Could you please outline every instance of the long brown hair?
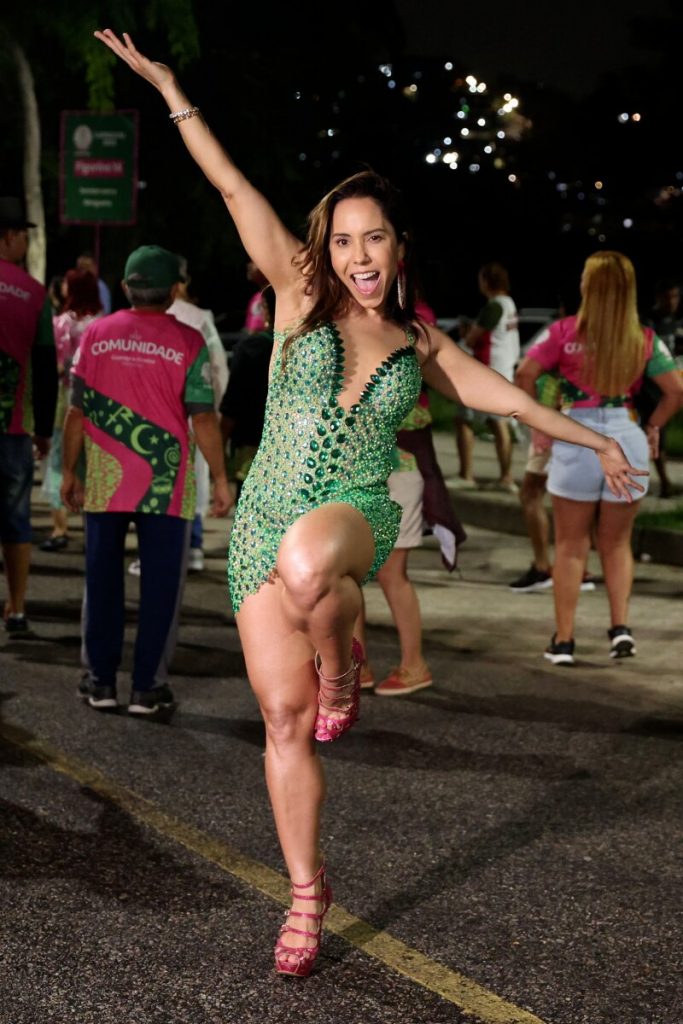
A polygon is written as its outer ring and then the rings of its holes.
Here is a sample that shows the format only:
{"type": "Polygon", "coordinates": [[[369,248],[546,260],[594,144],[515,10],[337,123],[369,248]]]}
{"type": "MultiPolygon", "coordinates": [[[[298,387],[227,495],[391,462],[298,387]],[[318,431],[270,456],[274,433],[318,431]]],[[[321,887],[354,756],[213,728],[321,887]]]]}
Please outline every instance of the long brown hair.
{"type": "Polygon", "coordinates": [[[623,394],[643,371],[645,358],[645,334],[638,318],[635,270],[630,260],[620,252],[602,251],[591,255],[586,262],[582,278],[582,300],[577,317],[577,336],[584,346],[583,376],[601,395],[612,396],[623,394]]]}
{"type": "Polygon", "coordinates": [[[413,246],[401,193],[387,179],[368,169],[345,179],[328,193],[309,214],[306,243],[293,262],[300,269],[305,281],[305,294],[313,297],[313,307],[287,339],[283,348],[283,359],[290,344],[323,323],[335,320],[345,314],[354,300],[333,269],[329,251],[333,212],[338,203],[348,198],[370,198],[379,206],[385,219],[393,226],[398,242],[404,245],[402,268],[405,278],[405,298],[403,307],[399,306],[397,282],[393,284],[387,298],[386,309],[387,319],[405,329],[411,327],[428,337],[428,333],[415,313],[416,279],[413,263],[413,246]]]}

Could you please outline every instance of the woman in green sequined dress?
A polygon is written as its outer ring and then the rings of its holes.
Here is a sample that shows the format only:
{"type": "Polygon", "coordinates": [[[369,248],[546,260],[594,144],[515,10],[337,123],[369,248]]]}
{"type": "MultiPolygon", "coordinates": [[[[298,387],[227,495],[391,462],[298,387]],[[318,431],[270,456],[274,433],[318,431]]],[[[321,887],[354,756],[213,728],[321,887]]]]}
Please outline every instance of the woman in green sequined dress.
{"type": "Polygon", "coordinates": [[[331,191],[310,214],[308,240],[302,245],[234,164],[180,88],[171,70],[140,55],[126,34],[121,42],[109,29],[95,35],[161,93],[191,155],[223,197],[249,256],[272,284],[276,295],[276,333],[263,441],[243,490],[230,542],[230,588],[248,671],[266,725],[266,777],[278,834],[292,883],[292,907],[274,952],[279,973],[302,976],[309,973],[318,951],[322,918],[330,901],[319,844],[319,823],[325,782],[313,739],[334,740],[356,720],[361,653],[351,634],[361,603],[360,585],[384,562],[397,536],[401,509],[389,500],[386,485],[396,429],[417,398],[421,377],[449,397],[494,415],[514,416],[550,435],[595,449],[618,494],[639,486],[617,443],[537,403],[494,372],[465,354],[439,329],[425,328],[415,316],[410,244],[397,193],[387,182],[371,173],[358,174],[331,191]]]}

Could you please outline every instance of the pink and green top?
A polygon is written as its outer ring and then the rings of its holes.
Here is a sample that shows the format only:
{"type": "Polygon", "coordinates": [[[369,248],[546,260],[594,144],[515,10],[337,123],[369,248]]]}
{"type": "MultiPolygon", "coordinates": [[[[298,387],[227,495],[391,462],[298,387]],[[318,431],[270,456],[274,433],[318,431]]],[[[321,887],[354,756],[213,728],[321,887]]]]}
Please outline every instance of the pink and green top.
{"type": "MultiPolygon", "coordinates": [[[[0,260],[0,434],[20,435],[33,433],[34,429],[31,407],[32,390],[31,371],[31,356],[35,346],[54,347],[50,313],[46,300],[45,288],[21,268],[5,260],[0,260]]],[[[51,421],[49,427],[42,426],[36,432],[48,437],[51,431],[51,421]]]]}
{"type": "Polygon", "coordinates": [[[85,507],[86,512],[142,512],[172,515],[191,520],[195,512],[195,482],[187,416],[214,410],[214,401],[208,352],[200,333],[164,313],[130,309],[94,321],[84,333],[72,369],[72,403],[83,410],[87,460],[85,507]]]}
{"type": "Polygon", "coordinates": [[[584,345],[577,335],[577,316],[571,316],[555,322],[548,327],[526,353],[526,357],[535,361],[545,370],[556,372],[560,378],[561,404],[563,409],[574,408],[620,407],[633,408],[635,397],[639,391],[644,377],[655,377],[676,368],[674,360],[666,346],[651,328],[644,327],[643,368],[623,394],[615,396],[603,396],[583,379],[583,363],[584,345]]]}

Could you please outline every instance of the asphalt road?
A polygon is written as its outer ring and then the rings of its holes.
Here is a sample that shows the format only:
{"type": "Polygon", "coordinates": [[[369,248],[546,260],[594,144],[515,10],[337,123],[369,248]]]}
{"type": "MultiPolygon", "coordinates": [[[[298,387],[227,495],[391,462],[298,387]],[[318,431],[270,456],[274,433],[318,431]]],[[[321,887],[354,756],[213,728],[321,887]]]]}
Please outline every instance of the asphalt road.
{"type": "MultiPolygon", "coordinates": [[[[683,879],[683,699],[680,568],[640,565],[631,619],[639,657],[616,665],[607,658],[605,594],[582,596],[577,632],[579,662],[574,669],[554,669],[539,656],[552,630],[552,596],[511,594],[504,585],[529,563],[524,539],[471,530],[457,578],[447,577],[430,547],[416,553],[412,563],[425,615],[426,652],[436,685],[408,699],[364,698],[360,724],[339,742],[321,749],[330,785],[323,834],[336,901],[315,974],[305,982],[275,977],[271,952],[287,893],[262,778],[263,733],[226,603],[223,524],[210,525],[208,570],[188,580],[173,686],[180,705],[169,721],[153,722],[96,714],[76,700],[82,555],[78,538],[66,554],[36,554],[31,584],[31,614],[39,639],[0,646],[0,1024],[332,1024],[435,1024],[470,1021],[498,1024],[676,1024],[683,1020],[681,883],[683,879]]],[[[379,677],[395,662],[396,642],[379,589],[367,588],[370,652],[379,677]]],[[[129,577],[129,658],[138,582],[129,577]]]]}

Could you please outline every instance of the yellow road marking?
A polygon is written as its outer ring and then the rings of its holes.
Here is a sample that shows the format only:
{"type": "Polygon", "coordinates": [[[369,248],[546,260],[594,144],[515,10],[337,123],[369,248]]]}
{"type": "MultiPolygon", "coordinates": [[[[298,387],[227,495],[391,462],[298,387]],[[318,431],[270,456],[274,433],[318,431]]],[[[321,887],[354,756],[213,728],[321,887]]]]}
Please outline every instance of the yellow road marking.
{"type": "MultiPolygon", "coordinates": [[[[54,770],[89,788],[160,834],[219,867],[224,871],[286,907],[290,904],[289,882],[283,875],[241,854],[223,841],[214,839],[192,826],[166,814],[145,798],[109,779],[97,769],[69,756],[57,748],[6,722],[0,722],[0,736],[45,763],[54,770]]],[[[485,1024],[545,1024],[537,1016],[506,1001],[465,976],[442,965],[334,904],[326,917],[325,928],[410,980],[435,993],[485,1024]]]]}

